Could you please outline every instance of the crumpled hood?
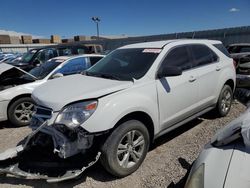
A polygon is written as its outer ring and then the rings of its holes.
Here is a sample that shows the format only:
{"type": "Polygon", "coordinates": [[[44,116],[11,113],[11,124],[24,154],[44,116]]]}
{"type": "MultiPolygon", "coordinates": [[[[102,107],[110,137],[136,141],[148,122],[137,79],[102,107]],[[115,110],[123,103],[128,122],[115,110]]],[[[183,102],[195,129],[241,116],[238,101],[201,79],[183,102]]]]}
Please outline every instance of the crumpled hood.
{"type": "Polygon", "coordinates": [[[101,96],[105,95],[121,90],[125,89],[133,85],[133,82],[127,81],[120,81],[100,78],[96,77],[86,76],[79,74],[67,76],[49,81],[35,89],[32,94],[32,97],[36,102],[39,105],[51,108],[55,111],[59,111],[66,105],[73,102],[81,100],[97,98],[101,96]]]}
{"type": "Polygon", "coordinates": [[[28,75],[34,78],[36,78],[34,76],[27,72],[19,68],[9,64],[5,63],[0,63],[0,75],[5,72],[11,69],[15,69],[22,72],[23,73],[28,75]]]}

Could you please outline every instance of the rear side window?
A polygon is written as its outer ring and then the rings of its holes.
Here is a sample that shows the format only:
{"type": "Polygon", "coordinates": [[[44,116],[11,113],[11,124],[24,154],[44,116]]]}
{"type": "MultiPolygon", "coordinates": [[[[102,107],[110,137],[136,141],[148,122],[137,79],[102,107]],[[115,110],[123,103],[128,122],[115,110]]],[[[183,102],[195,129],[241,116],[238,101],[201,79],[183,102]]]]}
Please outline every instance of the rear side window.
{"type": "Polygon", "coordinates": [[[228,57],[230,57],[230,55],[226,48],[225,48],[223,44],[214,44],[213,46],[217,48],[219,50],[225,55],[228,57]]]}
{"type": "Polygon", "coordinates": [[[179,67],[183,70],[187,70],[192,68],[192,62],[191,60],[186,46],[180,46],[182,47],[177,47],[170,51],[164,60],[162,64],[162,66],[174,66],[179,67]]]}
{"type": "Polygon", "coordinates": [[[191,45],[191,50],[193,54],[194,59],[196,63],[196,66],[200,66],[209,64],[217,61],[218,60],[218,56],[208,47],[204,45],[200,45],[198,44],[196,45],[191,45]]]}

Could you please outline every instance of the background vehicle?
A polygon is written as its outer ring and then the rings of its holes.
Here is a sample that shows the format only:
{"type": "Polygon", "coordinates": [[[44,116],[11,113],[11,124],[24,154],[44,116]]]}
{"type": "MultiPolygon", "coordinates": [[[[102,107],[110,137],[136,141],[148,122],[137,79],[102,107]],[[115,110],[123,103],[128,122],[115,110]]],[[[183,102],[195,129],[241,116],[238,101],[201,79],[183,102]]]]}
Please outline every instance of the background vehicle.
{"type": "Polygon", "coordinates": [[[250,88],[250,44],[246,44],[242,43],[240,44],[233,44],[229,46],[228,45],[228,50],[232,58],[235,60],[237,69],[236,68],[237,76],[237,87],[242,88],[250,88]]]}
{"type": "MultiPolygon", "coordinates": [[[[226,188],[237,187],[246,188],[250,187],[249,167],[248,165],[250,162],[249,152],[250,140],[249,136],[250,126],[250,109],[248,108],[241,116],[231,122],[226,126],[217,132],[215,136],[211,140],[204,148],[197,159],[194,163],[190,172],[185,188],[194,188],[198,187],[207,188],[213,187],[214,188],[226,188]]],[[[242,102],[249,107],[250,92],[245,89],[237,89],[237,98],[242,102]]]]}
{"type": "Polygon", "coordinates": [[[247,44],[242,43],[238,44],[234,44],[230,45],[227,47],[228,51],[233,59],[236,61],[237,67],[237,74],[241,74],[248,75],[250,74],[250,44],[247,44]]]}
{"type": "Polygon", "coordinates": [[[6,64],[1,64],[0,67],[0,121],[9,120],[13,124],[17,126],[21,126],[29,124],[33,110],[34,110],[33,100],[31,98],[31,94],[34,89],[35,88],[51,79],[73,74],[80,73],[93,65],[103,57],[105,57],[101,55],[88,54],[84,55],[67,57],[65,56],[55,58],[50,60],[38,67],[34,68],[28,72],[26,72],[16,67],[6,64]]]}
{"type": "Polygon", "coordinates": [[[70,44],[72,45],[66,44],[63,45],[59,44],[61,45],[49,46],[30,50],[25,54],[24,55],[20,61],[11,62],[12,65],[19,67],[22,69],[27,71],[35,67],[40,65],[50,59],[59,56],[75,55],[80,54],[89,54],[89,50],[86,46],[82,45],[76,45],[70,44]]]}
{"type": "MultiPolygon", "coordinates": [[[[30,137],[30,141],[26,142],[28,147],[22,147],[17,150],[29,153],[29,162],[35,159],[37,166],[32,165],[32,169],[41,169],[40,162],[44,160],[49,161],[58,165],[51,171],[57,170],[60,175],[47,180],[53,182],[75,178],[100,158],[102,164],[108,172],[118,177],[124,177],[136,171],[144,160],[151,142],[156,138],[180,126],[206,112],[215,108],[219,116],[226,116],[230,109],[235,83],[235,68],[232,60],[217,48],[222,45],[220,41],[200,40],[170,40],[135,44],[122,47],[112,52],[89,69],[82,75],[78,74],[50,81],[40,86],[33,91],[32,96],[36,103],[36,113],[32,116],[31,129],[36,130],[30,137]],[[31,158],[35,153],[31,146],[39,148],[49,158],[31,158]],[[85,160],[87,155],[92,157],[92,162],[85,166],[82,161],[78,162],[76,158],[85,160]],[[65,169],[61,164],[70,161],[79,166],[65,169]],[[42,146],[38,144],[47,142],[42,146]]],[[[24,157],[11,153],[5,155],[5,159],[8,160],[8,155],[21,157],[17,161],[24,157]]],[[[38,172],[28,173],[27,176],[32,177],[38,172]]],[[[11,170],[12,174],[18,174],[18,170],[11,170]]],[[[48,172],[52,169],[46,171],[46,167],[43,167],[43,172],[48,172]]],[[[8,173],[9,169],[4,171],[8,173]]]]}

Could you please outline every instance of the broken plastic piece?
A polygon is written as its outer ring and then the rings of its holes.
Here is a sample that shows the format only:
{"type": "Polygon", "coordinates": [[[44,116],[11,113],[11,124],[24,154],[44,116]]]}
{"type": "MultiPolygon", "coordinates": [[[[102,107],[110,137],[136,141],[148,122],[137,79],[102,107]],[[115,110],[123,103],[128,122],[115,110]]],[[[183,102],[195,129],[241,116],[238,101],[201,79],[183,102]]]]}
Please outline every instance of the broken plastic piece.
{"type": "Polygon", "coordinates": [[[28,179],[46,179],[47,182],[52,183],[61,182],[67,180],[76,178],[82,174],[85,170],[93,165],[99,160],[101,153],[102,152],[98,152],[94,160],[89,163],[88,164],[87,166],[83,166],[80,170],[70,170],[66,171],[66,173],[59,177],[49,177],[46,175],[42,175],[38,173],[37,174],[33,173],[26,172],[20,169],[17,164],[12,165],[5,168],[0,168],[0,174],[9,174],[23,178],[28,179]]]}

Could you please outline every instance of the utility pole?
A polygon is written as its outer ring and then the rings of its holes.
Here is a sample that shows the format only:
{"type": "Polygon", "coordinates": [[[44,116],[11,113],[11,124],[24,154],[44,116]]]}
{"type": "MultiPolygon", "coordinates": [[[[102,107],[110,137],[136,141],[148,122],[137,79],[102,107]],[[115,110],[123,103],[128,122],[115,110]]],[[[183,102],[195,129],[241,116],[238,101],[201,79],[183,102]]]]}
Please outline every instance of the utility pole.
{"type": "Polygon", "coordinates": [[[99,17],[92,17],[92,20],[96,23],[97,31],[97,38],[99,41],[99,22],[101,21],[99,17]]]}

